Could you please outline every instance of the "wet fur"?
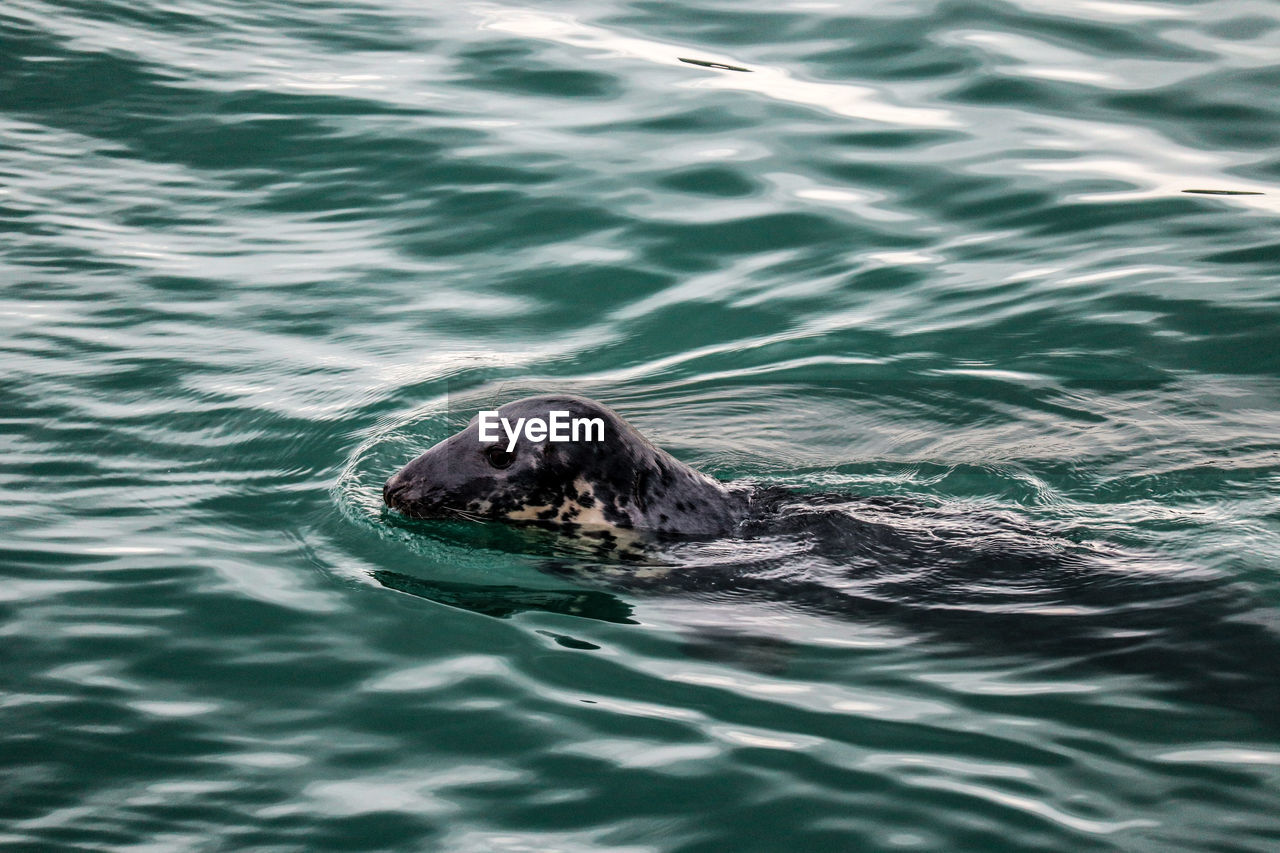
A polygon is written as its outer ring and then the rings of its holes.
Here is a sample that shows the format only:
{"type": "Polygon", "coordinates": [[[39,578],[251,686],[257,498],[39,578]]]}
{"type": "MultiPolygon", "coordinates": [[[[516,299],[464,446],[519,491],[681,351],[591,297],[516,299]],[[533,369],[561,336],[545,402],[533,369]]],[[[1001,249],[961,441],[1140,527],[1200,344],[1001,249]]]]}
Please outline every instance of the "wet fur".
{"type": "Polygon", "coordinates": [[[730,488],[682,463],[647,440],[614,411],[595,401],[567,394],[524,398],[499,408],[499,416],[513,422],[520,418],[548,418],[551,411],[568,411],[571,418],[602,418],[605,424],[604,441],[530,442],[522,435],[515,446],[515,460],[505,469],[492,465],[485,452],[495,443],[481,443],[477,417],[463,430],[437,444],[390,477],[383,489],[386,504],[412,518],[462,518],[520,523],[551,530],[591,545],[596,551],[624,555],[639,553],[642,541],[652,536],[723,536],[734,532],[748,515],[750,495],[730,488]]]}

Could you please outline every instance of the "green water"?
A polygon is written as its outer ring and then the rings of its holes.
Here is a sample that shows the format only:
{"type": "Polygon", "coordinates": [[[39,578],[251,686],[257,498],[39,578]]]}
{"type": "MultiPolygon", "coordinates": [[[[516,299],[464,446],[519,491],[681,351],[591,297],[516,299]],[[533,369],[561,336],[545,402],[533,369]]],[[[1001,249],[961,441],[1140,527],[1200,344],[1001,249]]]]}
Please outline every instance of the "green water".
{"type": "MultiPolygon", "coordinates": [[[[1280,846],[1280,714],[1168,684],[1162,671],[1067,666],[1050,651],[1011,650],[978,634],[939,643],[912,621],[843,619],[774,601],[588,589],[544,571],[544,555],[480,524],[417,530],[382,513],[381,482],[480,406],[557,388],[604,399],[674,455],[721,478],[972,506],[1064,530],[1078,542],[1145,555],[1097,582],[1115,584],[1170,564],[1206,576],[1240,617],[1170,624],[1211,648],[1243,619],[1280,639],[1280,9],[1266,2],[768,2],[472,4],[307,0],[5,0],[0,22],[0,846],[37,850],[867,851],[872,850],[1271,851],[1280,846]]],[[[1242,693],[1275,691],[1280,675],[1265,648],[1248,656],[1242,693]]]]}

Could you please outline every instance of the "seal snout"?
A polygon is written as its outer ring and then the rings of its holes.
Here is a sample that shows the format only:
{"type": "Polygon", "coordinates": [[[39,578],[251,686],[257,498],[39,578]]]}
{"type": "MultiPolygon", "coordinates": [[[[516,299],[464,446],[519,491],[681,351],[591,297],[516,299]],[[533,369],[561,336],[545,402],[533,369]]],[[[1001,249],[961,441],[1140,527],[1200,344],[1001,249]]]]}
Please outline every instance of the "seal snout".
{"type": "Polygon", "coordinates": [[[408,502],[409,495],[412,485],[411,479],[401,470],[387,480],[383,488],[383,500],[388,507],[403,510],[408,502]]]}
{"type": "Polygon", "coordinates": [[[443,509],[442,500],[447,494],[435,472],[435,468],[430,464],[431,456],[425,455],[406,465],[385,482],[383,488],[383,500],[386,506],[412,518],[431,518],[440,517],[443,509]]]}

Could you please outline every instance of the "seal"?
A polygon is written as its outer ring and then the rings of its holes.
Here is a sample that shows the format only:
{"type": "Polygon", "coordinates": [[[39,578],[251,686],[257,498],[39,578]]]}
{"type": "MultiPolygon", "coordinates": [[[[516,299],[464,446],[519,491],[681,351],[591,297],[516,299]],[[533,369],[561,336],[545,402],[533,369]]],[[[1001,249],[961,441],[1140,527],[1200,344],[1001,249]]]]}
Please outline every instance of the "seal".
{"type": "MultiPolygon", "coordinates": [[[[633,622],[631,604],[610,594],[579,587],[599,583],[628,593],[694,596],[717,602],[770,602],[896,631],[904,630],[942,651],[996,649],[1001,656],[1026,655],[1028,661],[1097,662],[1104,670],[1139,674],[1198,703],[1211,700],[1273,722],[1280,697],[1274,662],[1280,654],[1280,635],[1257,615],[1264,608],[1250,592],[1153,553],[1066,537],[1061,530],[1011,512],[947,499],[806,492],[776,485],[719,482],[659,450],[609,407],[580,396],[554,395],[516,400],[497,409],[497,418],[518,426],[494,432],[494,412],[482,412],[463,429],[410,462],[384,484],[387,506],[412,518],[487,520],[529,525],[562,533],[571,552],[590,551],[599,561],[552,558],[539,570],[575,579],[573,590],[463,584],[380,570],[374,577],[390,588],[493,616],[538,610],[621,623],[633,622]],[[556,417],[603,421],[603,432],[555,434],[556,417]],[[519,427],[535,418],[544,421],[538,429],[519,427]],[[1131,571],[1142,565],[1160,566],[1160,571],[1131,571]]],[[[585,642],[550,634],[562,645],[587,649],[585,642]]],[[[734,634],[728,642],[736,647],[748,645],[753,636],[734,634]]]]}
{"type": "Polygon", "coordinates": [[[498,417],[510,423],[536,418],[551,422],[553,412],[576,419],[602,419],[605,433],[596,441],[580,435],[574,440],[530,440],[528,430],[510,443],[500,432],[496,441],[484,441],[480,416],[473,418],[465,429],[433,446],[394,475],[384,484],[384,503],[407,516],[420,519],[461,518],[522,523],[553,530],[570,537],[592,540],[602,550],[614,550],[647,534],[685,536],[719,536],[732,533],[747,514],[750,493],[732,489],[656,447],[613,410],[593,400],[573,395],[544,395],[509,402],[497,410],[498,417]]]}

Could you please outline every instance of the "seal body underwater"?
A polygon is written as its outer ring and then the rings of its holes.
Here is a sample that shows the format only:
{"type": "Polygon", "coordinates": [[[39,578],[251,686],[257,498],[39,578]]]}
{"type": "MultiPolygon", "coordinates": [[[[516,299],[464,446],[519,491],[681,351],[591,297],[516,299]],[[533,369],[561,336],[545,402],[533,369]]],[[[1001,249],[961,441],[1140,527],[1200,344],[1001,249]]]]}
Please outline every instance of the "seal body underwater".
{"type": "Polygon", "coordinates": [[[516,400],[497,409],[497,417],[510,424],[537,418],[547,422],[553,413],[567,413],[568,419],[603,421],[603,435],[591,441],[586,433],[568,441],[530,440],[527,433],[512,442],[499,430],[496,441],[483,441],[479,415],[463,430],[437,444],[405,466],[384,484],[384,503],[412,518],[463,518],[524,523],[556,531],[570,537],[591,540],[604,549],[649,535],[720,536],[732,533],[747,515],[751,499],[749,490],[733,489],[677,460],[645,438],[613,410],[593,400],[571,395],[547,395],[516,400]]]}
{"type": "MultiPolygon", "coordinates": [[[[1024,513],[934,499],[808,493],[784,487],[718,482],[654,446],[610,408],[583,397],[552,395],[515,400],[496,411],[510,422],[560,413],[604,422],[603,440],[541,441],[501,434],[482,442],[480,417],[404,466],[384,486],[385,504],[411,518],[489,520],[537,527],[563,534],[571,551],[589,550],[599,561],[554,561],[544,570],[629,591],[776,602],[815,613],[895,626],[942,643],[984,647],[1065,661],[1097,660],[1108,668],[1156,677],[1196,697],[1211,696],[1233,707],[1272,714],[1280,693],[1272,662],[1280,655],[1280,635],[1249,617],[1258,604],[1235,584],[1151,554],[1073,538],[1025,518],[1024,513]]],[[[423,595],[423,582],[398,574],[383,584],[423,595]]],[[[445,589],[437,598],[451,604],[487,594],[445,589]]],[[[533,606],[528,595],[483,612],[506,612],[533,606]]],[[[618,608],[603,608],[609,621],[619,621],[618,608]]],[[[577,603],[559,609],[582,613],[577,603]]]]}

